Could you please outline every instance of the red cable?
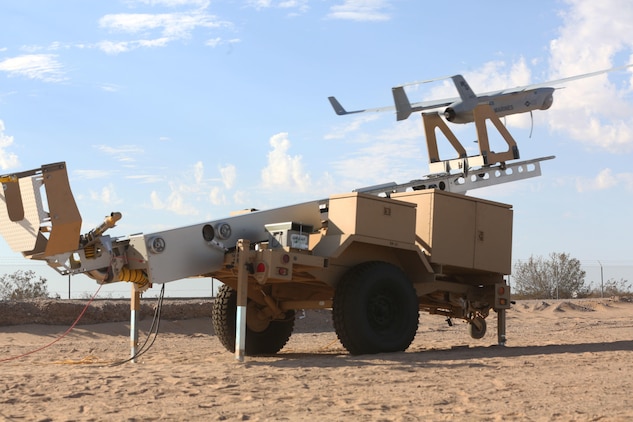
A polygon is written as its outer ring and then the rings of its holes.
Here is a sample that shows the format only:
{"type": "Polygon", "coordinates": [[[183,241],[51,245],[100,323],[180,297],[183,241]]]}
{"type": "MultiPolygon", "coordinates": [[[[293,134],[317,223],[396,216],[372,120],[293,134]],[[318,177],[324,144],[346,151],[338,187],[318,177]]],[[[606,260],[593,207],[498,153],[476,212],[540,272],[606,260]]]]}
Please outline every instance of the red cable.
{"type": "Polygon", "coordinates": [[[99,285],[99,287],[92,297],[90,299],[72,325],[60,336],[51,342],[39,348],[20,355],[7,358],[0,359],[0,363],[19,359],[38,352],[47,348],[51,346],[59,341],[65,337],[77,324],[83,316],[90,305],[96,297],[100,290],[103,285],[99,285]]]}

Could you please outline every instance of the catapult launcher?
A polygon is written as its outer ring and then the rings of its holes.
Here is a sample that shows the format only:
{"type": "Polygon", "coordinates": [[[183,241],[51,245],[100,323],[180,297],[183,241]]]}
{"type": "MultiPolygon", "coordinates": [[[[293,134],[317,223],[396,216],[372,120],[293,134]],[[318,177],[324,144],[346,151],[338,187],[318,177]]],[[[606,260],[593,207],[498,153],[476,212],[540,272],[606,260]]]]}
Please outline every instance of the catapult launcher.
{"type": "MultiPolygon", "coordinates": [[[[296,309],[332,309],[334,328],[343,346],[352,354],[405,351],[417,333],[419,311],[467,321],[471,337],[483,338],[490,310],[496,312],[498,344],[506,344],[505,312],[510,306],[510,289],[504,277],[511,272],[512,206],[464,195],[471,189],[540,176],[540,163],[553,157],[520,162],[517,144],[488,105],[479,105],[473,111],[480,153],[471,156],[437,113],[422,113],[429,156],[430,175],[404,183],[387,183],[308,202],[263,211],[245,212],[222,219],[146,234],[112,237],[107,233],[122,216],[117,211],[106,216],[102,224],[86,233],[81,232],[82,220],[69,185],[66,163],[49,164],[33,170],[3,176],[0,197],[0,233],[13,250],[21,252],[26,258],[44,261],[61,274],[84,274],[101,284],[128,282],[133,285],[132,326],[134,331],[138,296],[150,286],[187,278],[213,277],[223,282],[213,307],[212,322],[219,341],[241,361],[245,354],[268,354],[280,352],[292,334],[296,309]],[[507,151],[495,152],[490,150],[486,121],[492,122],[507,144],[507,151]],[[456,158],[439,159],[437,133],[441,132],[456,152],[456,158]]],[[[137,346],[132,332],[132,351],[137,346]]]]}

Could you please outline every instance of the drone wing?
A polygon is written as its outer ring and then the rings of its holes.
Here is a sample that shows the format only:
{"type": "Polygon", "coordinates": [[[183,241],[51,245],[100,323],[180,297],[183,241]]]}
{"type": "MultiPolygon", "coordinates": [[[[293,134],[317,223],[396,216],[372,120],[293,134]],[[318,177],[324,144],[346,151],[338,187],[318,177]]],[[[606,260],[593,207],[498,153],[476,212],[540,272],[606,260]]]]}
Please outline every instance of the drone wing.
{"type": "Polygon", "coordinates": [[[394,106],[388,106],[375,108],[371,108],[356,110],[349,110],[351,111],[346,110],[334,96],[330,96],[328,99],[330,103],[337,115],[343,115],[359,113],[368,112],[375,112],[394,111],[394,106]]]}
{"type": "Polygon", "coordinates": [[[500,90],[480,94],[480,96],[485,96],[499,94],[504,94],[517,92],[521,92],[527,90],[547,87],[551,87],[553,85],[560,85],[572,81],[591,77],[607,73],[624,70],[633,66],[633,64],[628,64],[623,66],[586,73],[541,83],[500,90]]]}

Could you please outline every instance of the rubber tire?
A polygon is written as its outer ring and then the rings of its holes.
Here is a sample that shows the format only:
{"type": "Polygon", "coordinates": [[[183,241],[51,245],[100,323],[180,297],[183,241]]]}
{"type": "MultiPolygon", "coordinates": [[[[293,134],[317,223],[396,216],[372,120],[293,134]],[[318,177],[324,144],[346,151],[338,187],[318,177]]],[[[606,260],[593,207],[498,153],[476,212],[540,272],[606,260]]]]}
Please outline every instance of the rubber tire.
{"type": "MultiPolygon", "coordinates": [[[[257,355],[269,355],[278,353],[285,345],[288,341],[293,331],[295,320],[295,311],[286,311],[286,319],[282,320],[272,320],[266,329],[259,331],[251,330],[248,326],[248,317],[247,322],[245,345],[245,354],[250,356],[257,355]]],[[[235,352],[237,291],[231,288],[227,285],[222,285],[219,289],[212,308],[212,322],[215,333],[223,346],[230,352],[235,352]]]]}
{"type": "Polygon", "coordinates": [[[470,322],[468,324],[468,332],[470,336],[474,339],[480,339],[484,337],[486,333],[487,329],[486,319],[480,317],[476,317],[479,321],[482,327],[480,329],[474,324],[470,322]]]}
{"type": "Polygon", "coordinates": [[[372,261],[355,266],[343,276],[336,288],[333,304],[333,319],[335,330],[340,341],[350,354],[354,355],[404,351],[408,348],[415,337],[418,325],[419,307],[415,289],[402,270],[391,264],[378,261],[372,261]]]}

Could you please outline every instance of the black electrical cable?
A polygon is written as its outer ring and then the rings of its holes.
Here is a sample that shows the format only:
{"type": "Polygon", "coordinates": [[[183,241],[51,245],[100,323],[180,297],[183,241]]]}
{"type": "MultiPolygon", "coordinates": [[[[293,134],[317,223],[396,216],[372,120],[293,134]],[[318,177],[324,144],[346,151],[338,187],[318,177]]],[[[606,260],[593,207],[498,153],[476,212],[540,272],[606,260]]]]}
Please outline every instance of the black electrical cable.
{"type": "Polygon", "coordinates": [[[142,346],[138,348],[137,352],[132,356],[130,358],[112,363],[108,366],[118,366],[134,360],[136,359],[151,349],[155,342],[159,332],[160,322],[165,289],[165,284],[163,284],[158,299],[151,325],[146,338],[142,346]],[[151,337],[153,339],[149,342],[151,337]]]}

